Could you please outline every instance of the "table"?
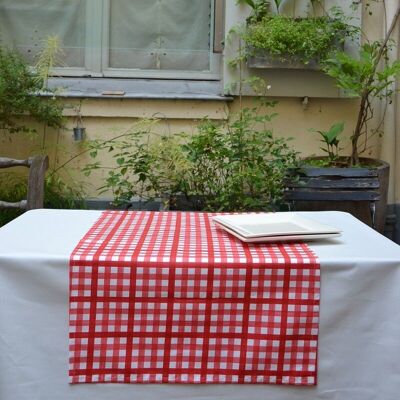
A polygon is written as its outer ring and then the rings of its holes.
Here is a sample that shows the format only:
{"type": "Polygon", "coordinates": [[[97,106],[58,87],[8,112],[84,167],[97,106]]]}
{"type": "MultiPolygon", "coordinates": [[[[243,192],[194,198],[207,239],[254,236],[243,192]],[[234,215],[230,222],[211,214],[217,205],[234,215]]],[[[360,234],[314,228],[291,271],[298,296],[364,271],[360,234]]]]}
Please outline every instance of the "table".
{"type": "Polygon", "coordinates": [[[100,215],[100,211],[66,210],[36,210],[27,212],[0,230],[0,400],[60,400],[69,399],[79,400],[192,399],[200,400],[211,399],[248,400],[268,399],[280,400],[321,399],[380,400],[398,400],[400,390],[400,247],[374,231],[347,213],[335,212],[312,212],[300,214],[343,229],[343,237],[310,243],[321,263],[321,302],[319,352],[319,382],[317,387],[293,387],[274,385],[184,385],[177,384],[149,385],[100,384],[68,385],[68,264],[70,254],[80,239],[100,215]]]}

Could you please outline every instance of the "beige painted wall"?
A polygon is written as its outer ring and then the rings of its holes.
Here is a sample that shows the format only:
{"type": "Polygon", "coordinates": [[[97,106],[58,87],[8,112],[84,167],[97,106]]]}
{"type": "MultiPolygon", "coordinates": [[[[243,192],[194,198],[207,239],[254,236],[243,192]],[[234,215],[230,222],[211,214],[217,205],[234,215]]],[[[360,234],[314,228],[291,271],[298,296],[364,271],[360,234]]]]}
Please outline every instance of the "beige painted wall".
{"type": "MultiPolygon", "coordinates": [[[[181,132],[194,133],[200,119],[206,116],[213,119],[225,119],[239,110],[239,101],[230,102],[210,101],[191,101],[177,100],[173,101],[153,100],[112,100],[83,100],[82,105],[83,124],[86,128],[87,134],[87,140],[100,139],[108,139],[120,134],[133,126],[141,118],[156,116],[161,119],[157,130],[161,133],[177,133],[181,132]]],[[[346,122],[346,135],[350,135],[357,109],[357,100],[329,99],[310,98],[305,106],[302,98],[280,98],[273,112],[280,114],[273,121],[271,125],[276,135],[293,138],[292,146],[304,155],[321,154],[320,144],[316,135],[309,132],[310,128],[327,130],[333,123],[342,121],[346,122]]],[[[4,155],[22,158],[40,150],[44,142],[45,150],[51,159],[51,167],[56,168],[86,149],[83,143],[73,141],[72,132],[74,121],[71,101],[66,101],[67,122],[66,129],[58,131],[48,129],[43,132],[43,128],[38,126],[38,137],[27,138],[22,135],[14,135],[11,139],[2,137],[0,141],[0,155],[4,155]]],[[[81,168],[87,163],[94,161],[85,153],[69,163],[64,175],[80,181],[85,181],[89,197],[98,197],[96,189],[100,186],[104,177],[101,173],[95,174],[86,179],[81,172],[81,168]]],[[[251,98],[245,98],[242,104],[251,106],[253,102],[251,98]]],[[[106,160],[104,164],[113,165],[106,160]]],[[[345,138],[344,145],[349,142],[345,138]]]]}

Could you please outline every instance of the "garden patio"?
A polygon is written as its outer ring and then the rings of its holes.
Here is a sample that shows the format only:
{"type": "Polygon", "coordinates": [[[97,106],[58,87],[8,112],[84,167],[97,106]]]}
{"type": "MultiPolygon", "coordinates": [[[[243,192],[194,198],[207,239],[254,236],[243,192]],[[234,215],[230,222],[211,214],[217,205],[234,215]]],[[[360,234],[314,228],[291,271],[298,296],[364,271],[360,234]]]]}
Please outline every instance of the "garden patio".
{"type": "Polygon", "coordinates": [[[0,0],[0,400],[142,399],[301,399],[397,400],[400,389],[400,316],[398,312],[400,275],[400,96],[400,0],[0,0]]]}
{"type": "MultiPolygon", "coordinates": [[[[22,159],[40,153],[49,155],[50,164],[46,180],[46,206],[67,208],[81,206],[83,200],[91,207],[100,208],[109,207],[111,203],[144,203],[155,198],[164,200],[180,193],[197,198],[211,196],[215,204],[202,204],[203,208],[211,210],[282,209],[282,169],[276,165],[288,165],[305,157],[327,155],[332,159],[354,154],[355,147],[362,156],[387,161],[391,167],[386,224],[386,231],[394,240],[397,236],[396,141],[398,116],[396,83],[398,23],[394,23],[388,44],[380,60],[368,98],[361,98],[368,84],[368,69],[375,63],[378,49],[362,48],[363,63],[355,64],[362,43],[373,44],[375,40],[384,40],[396,13],[397,2],[375,2],[356,5],[351,1],[280,1],[270,5],[272,33],[261,29],[263,2],[199,2],[181,13],[188,13],[186,21],[164,36],[171,42],[163,47],[155,38],[164,38],[159,32],[147,33],[137,18],[142,9],[125,14],[127,6],[112,4],[105,6],[111,22],[106,33],[109,49],[107,57],[98,53],[95,33],[88,34],[88,26],[101,30],[90,2],[54,2],[39,14],[40,3],[19,2],[18,7],[9,1],[2,1],[1,28],[3,51],[2,115],[3,127],[1,156],[22,159]],[[31,64],[37,67],[38,77],[25,85],[41,94],[35,105],[28,99],[24,105],[12,97],[14,80],[19,79],[25,67],[19,64],[10,78],[12,61],[5,52],[11,45],[31,64]],[[232,160],[247,157],[257,149],[264,153],[271,144],[280,153],[273,163],[263,163],[243,172],[243,165],[232,160]],[[292,16],[309,16],[317,20],[316,25],[283,27],[291,34],[284,38],[271,39],[292,16]],[[133,36],[137,30],[148,43],[145,58],[140,58],[140,43],[125,46],[121,33],[126,28],[133,36]],[[265,34],[270,38],[263,46],[270,46],[276,65],[270,64],[255,47],[265,34]],[[214,140],[214,161],[220,157],[220,164],[204,159],[208,149],[201,148],[200,140],[214,140]],[[344,49],[349,58],[329,62],[328,52],[344,49]],[[183,34],[191,24],[187,21],[194,15],[201,15],[191,36],[183,34]],[[230,144],[211,136],[214,128],[223,139],[224,132],[230,131],[230,144]],[[242,141],[243,154],[233,152],[234,140],[242,141]],[[204,163],[217,172],[213,181],[205,172],[204,163]],[[314,65],[324,51],[327,62],[314,65]],[[297,36],[307,28],[308,42],[297,36]],[[356,145],[350,141],[356,129],[358,137],[356,145]],[[298,50],[297,65],[290,58],[298,50]],[[223,175],[232,176],[231,182],[221,180],[223,175]],[[140,164],[139,157],[147,157],[147,164],[140,164]],[[312,29],[317,29],[316,40],[312,41],[312,29]],[[184,151],[178,147],[192,140],[184,151]],[[337,21],[332,26],[325,14],[337,21]],[[118,19],[121,29],[112,28],[118,19]],[[24,115],[17,122],[13,115],[24,115]],[[297,154],[286,152],[285,145],[297,154]],[[242,118],[242,127],[234,125],[242,118]],[[147,148],[137,146],[147,141],[147,148]],[[30,112],[34,120],[25,119],[30,112]],[[39,23],[46,16],[47,24],[39,23]],[[122,158],[121,145],[126,150],[122,158]],[[64,18],[61,26],[57,18],[64,18]],[[324,28],[326,37],[320,37],[324,28]],[[389,64],[383,72],[383,63],[389,64]]],[[[171,3],[148,5],[166,25],[172,23],[177,5],[171,3]]],[[[7,175],[8,183],[2,184],[3,200],[19,197],[24,188],[7,175]]]]}

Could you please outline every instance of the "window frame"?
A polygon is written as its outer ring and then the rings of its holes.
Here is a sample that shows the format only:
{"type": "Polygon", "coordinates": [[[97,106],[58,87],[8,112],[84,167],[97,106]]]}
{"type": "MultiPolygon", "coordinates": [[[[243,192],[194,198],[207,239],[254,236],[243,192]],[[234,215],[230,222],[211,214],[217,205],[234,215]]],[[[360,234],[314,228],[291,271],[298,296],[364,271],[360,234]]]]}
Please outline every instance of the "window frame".
{"type": "Polygon", "coordinates": [[[217,80],[221,80],[221,63],[222,57],[221,50],[217,48],[215,42],[216,36],[216,27],[220,27],[223,21],[216,21],[216,11],[220,20],[223,17],[220,8],[225,0],[212,0],[210,21],[211,25],[210,40],[210,71],[204,71],[172,70],[132,69],[112,68],[108,67],[109,59],[109,49],[108,45],[109,41],[110,13],[110,0],[101,0],[101,7],[99,7],[99,0],[86,0],[86,19],[85,62],[84,68],[72,67],[53,68],[53,76],[80,77],[128,78],[149,79],[166,79],[217,80]],[[99,51],[92,51],[95,47],[99,51]]]}

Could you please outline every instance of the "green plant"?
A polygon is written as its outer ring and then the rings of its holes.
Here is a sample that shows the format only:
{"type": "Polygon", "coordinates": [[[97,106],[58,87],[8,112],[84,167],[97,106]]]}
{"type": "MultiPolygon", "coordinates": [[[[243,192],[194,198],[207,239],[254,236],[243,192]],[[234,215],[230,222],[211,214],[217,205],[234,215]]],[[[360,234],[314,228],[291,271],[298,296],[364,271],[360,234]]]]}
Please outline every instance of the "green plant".
{"type": "Polygon", "coordinates": [[[115,205],[128,205],[135,196],[147,201],[157,198],[163,198],[175,193],[181,192],[181,182],[188,173],[188,162],[184,157],[180,142],[184,135],[165,135],[156,133],[153,128],[160,121],[155,120],[142,120],[127,131],[108,140],[94,140],[87,143],[89,153],[92,158],[96,159],[100,153],[111,153],[115,165],[107,166],[98,161],[85,165],[84,172],[87,176],[91,174],[93,170],[102,169],[107,169],[108,173],[104,185],[99,188],[100,194],[108,191],[112,192],[115,205]]]}
{"type": "Polygon", "coordinates": [[[268,0],[237,0],[237,4],[246,4],[252,8],[252,13],[250,17],[250,20],[255,21],[257,21],[263,18],[264,16],[268,14],[270,5],[270,1],[268,0]]]}
{"type": "Polygon", "coordinates": [[[46,175],[45,184],[44,207],[54,209],[82,209],[86,208],[85,201],[85,192],[84,187],[80,183],[73,181],[68,183],[67,181],[58,174],[51,171],[46,175]]]}
{"type": "Polygon", "coordinates": [[[50,35],[44,40],[43,45],[43,49],[38,53],[36,62],[34,67],[36,74],[36,78],[39,84],[41,84],[41,90],[48,91],[48,81],[52,70],[56,67],[62,64],[62,60],[64,56],[64,52],[62,50],[59,37],[56,35],[50,35]]]}
{"type": "Polygon", "coordinates": [[[321,147],[321,150],[327,153],[328,159],[328,164],[334,164],[338,160],[339,156],[339,152],[341,149],[339,146],[339,135],[343,132],[344,128],[344,124],[342,121],[341,123],[337,123],[331,126],[329,130],[325,131],[321,130],[316,130],[312,129],[311,131],[319,134],[321,138],[321,142],[324,142],[324,147],[321,147]]]}
{"type": "Polygon", "coordinates": [[[310,0],[311,14],[306,17],[297,17],[281,14],[281,6],[285,3],[281,0],[275,0],[272,8],[269,1],[255,0],[238,0],[238,4],[246,4],[253,9],[246,21],[245,27],[237,26],[233,30],[246,44],[246,58],[256,55],[261,56],[267,55],[282,62],[293,61],[308,64],[312,61],[319,61],[325,59],[334,49],[343,44],[346,38],[355,38],[360,33],[358,29],[350,24],[350,20],[339,7],[332,7],[328,12],[324,9],[320,0],[310,0]],[[324,12],[324,16],[318,16],[315,5],[320,5],[320,9],[324,12]]]}
{"type": "MultiPolygon", "coordinates": [[[[63,128],[63,103],[55,97],[56,92],[48,89],[48,80],[52,69],[61,63],[61,53],[58,36],[50,36],[45,40],[43,49],[38,55],[37,61],[33,69],[29,67],[23,59],[14,50],[0,49],[0,128],[5,133],[38,133],[25,118],[29,116],[35,121],[43,124],[43,139],[39,152],[46,152],[46,127],[63,128]]],[[[63,165],[58,169],[54,167],[46,173],[44,205],[47,208],[84,208],[84,191],[82,185],[72,181],[68,182],[56,172],[65,169],[63,165]]],[[[0,177],[0,198],[11,201],[16,201],[26,197],[26,177],[19,175],[2,173],[0,177]]],[[[3,223],[16,217],[20,212],[12,210],[0,210],[0,222],[3,223]]],[[[58,140],[55,149],[57,154],[59,145],[58,140]]],[[[61,135],[58,129],[57,138],[61,135]]]]}
{"type": "MultiPolygon", "coordinates": [[[[57,174],[46,174],[44,192],[44,208],[66,209],[85,208],[84,197],[84,192],[81,186],[76,183],[69,184],[57,174]]],[[[23,175],[14,173],[6,173],[2,172],[0,175],[0,198],[5,201],[14,202],[19,201],[27,196],[27,177],[23,175]]],[[[24,212],[18,209],[2,209],[0,212],[0,226],[4,225],[24,212]]]]}
{"type": "Polygon", "coordinates": [[[259,113],[259,108],[243,108],[238,115],[231,117],[226,123],[220,124],[206,119],[199,127],[199,130],[184,147],[188,158],[191,163],[190,181],[186,190],[190,197],[200,198],[200,204],[203,209],[211,211],[247,211],[276,210],[281,206],[284,186],[284,179],[288,168],[295,165],[297,153],[289,147],[287,140],[274,136],[269,124],[276,114],[259,113]]]}
{"type": "Polygon", "coordinates": [[[42,77],[36,73],[31,71],[29,67],[15,51],[7,49],[0,49],[0,129],[4,132],[9,133],[24,132],[36,132],[36,130],[23,120],[27,115],[33,118],[33,120],[51,127],[57,128],[61,127],[63,122],[62,113],[63,108],[58,99],[54,97],[52,92],[45,88],[44,82],[42,77]],[[46,97],[38,96],[39,92],[48,96],[46,97]]]}
{"type": "MultiPolygon", "coordinates": [[[[0,199],[4,201],[13,202],[19,201],[26,196],[26,180],[22,177],[14,175],[16,174],[2,172],[0,175],[0,199]]],[[[0,226],[4,225],[20,215],[24,211],[17,209],[0,209],[0,226]]]]}
{"type": "MultiPolygon", "coordinates": [[[[278,208],[282,198],[284,186],[283,182],[286,170],[296,162],[296,152],[291,149],[285,139],[274,137],[271,129],[267,126],[276,114],[259,113],[258,107],[242,109],[240,113],[222,124],[208,119],[203,120],[198,127],[198,132],[190,136],[185,134],[171,135],[161,135],[153,132],[152,126],[159,121],[148,122],[111,140],[90,142],[91,156],[96,158],[100,150],[111,153],[115,162],[114,166],[110,167],[106,181],[101,191],[111,190],[117,204],[127,204],[136,196],[149,200],[155,197],[167,198],[182,195],[192,202],[193,208],[212,211],[270,210],[278,208]]],[[[88,175],[94,170],[107,167],[97,161],[86,166],[85,170],[88,175]]]]}
{"type": "MultiPolygon", "coordinates": [[[[236,3],[239,4],[246,4],[251,7],[252,11],[252,15],[251,15],[249,20],[254,21],[258,21],[262,19],[265,15],[271,12],[271,0],[237,0],[236,3]]],[[[273,0],[274,6],[274,12],[279,15],[282,4],[286,1],[282,0],[273,0]]],[[[321,4],[321,0],[308,0],[314,10],[316,4],[321,4]]],[[[293,4],[296,0],[292,0],[293,4]]]]}
{"type": "Polygon", "coordinates": [[[396,77],[400,72],[400,61],[388,62],[388,52],[390,48],[390,38],[398,20],[400,15],[400,5],[383,40],[370,43],[364,43],[361,47],[357,58],[345,53],[341,51],[336,52],[333,56],[325,60],[323,69],[327,74],[335,79],[338,87],[344,90],[349,97],[360,97],[360,102],[356,125],[353,132],[351,140],[352,148],[350,160],[350,165],[357,165],[360,161],[359,155],[368,149],[368,139],[374,134],[379,133],[379,129],[369,129],[369,122],[374,116],[373,98],[389,99],[393,92],[393,84],[396,77]]]}
{"type": "Polygon", "coordinates": [[[332,18],[329,16],[306,18],[293,18],[282,15],[267,15],[258,22],[254,23],[248,25],[242,37],[248,48],[249,56],[262,50],[281,61],[287,61],[294,57],[302,63],[307,64],[312,60],[324,60],[332,51],[335,46],[344,41],[345,37],[355,34],[355,29],[339,18],[332,18]]]}
{"type": "Polygon", "coordinates": [[[280,7],[284,0],[274,0],[275,8],[276,8],[276,12],[279,13],[279,11],[280,7]]]}

